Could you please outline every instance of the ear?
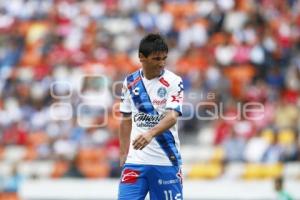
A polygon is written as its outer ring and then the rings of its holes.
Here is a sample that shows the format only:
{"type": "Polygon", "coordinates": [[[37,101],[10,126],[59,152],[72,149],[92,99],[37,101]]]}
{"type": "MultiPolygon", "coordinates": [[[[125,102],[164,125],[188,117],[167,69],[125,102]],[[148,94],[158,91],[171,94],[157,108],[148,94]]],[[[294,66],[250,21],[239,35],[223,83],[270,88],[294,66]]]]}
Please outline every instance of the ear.
{"type": "Polygon", "coordinates": [[[144,62],[146,58],[142,53],[139,53],[139,56],[140,62],[144,62]]]}

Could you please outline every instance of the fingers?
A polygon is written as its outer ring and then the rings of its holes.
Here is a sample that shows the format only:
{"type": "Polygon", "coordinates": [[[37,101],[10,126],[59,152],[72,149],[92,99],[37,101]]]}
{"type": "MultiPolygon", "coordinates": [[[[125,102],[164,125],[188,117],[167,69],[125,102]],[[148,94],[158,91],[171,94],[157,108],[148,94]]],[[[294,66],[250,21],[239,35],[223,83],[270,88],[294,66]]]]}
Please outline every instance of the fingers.
{"type": "Polygon", "coordinates": [[[141,135],[139,135],[133,142],[133,146],[135,150],[142,150],[148,143],[148,141],[141,135]]]}
{"type": "Polygon", "coordinates": [[[124,163],[121,159],[119,164],[121,168],[124,164],[124,163]]]}
{"type": "Polygon", "coordinates": [[[122,167],[124,165],[125,161],[124,157],[123,159],[122,157],[120,160],[120,167],[122,167]]]}
{"type": "Polygon", "coordinates": [[[138,135],[136,139],[134,140],[132,145],[135,147],[138,145],[139,141],[142,136],[143,135],[138,135]]]}
{"type": "Polygon", "coordinates": [[[119,162],[120,166],[121,167],[125,164],[126,158],[126,156],[121,156],[120,159],[120,164],[119,162]]]}

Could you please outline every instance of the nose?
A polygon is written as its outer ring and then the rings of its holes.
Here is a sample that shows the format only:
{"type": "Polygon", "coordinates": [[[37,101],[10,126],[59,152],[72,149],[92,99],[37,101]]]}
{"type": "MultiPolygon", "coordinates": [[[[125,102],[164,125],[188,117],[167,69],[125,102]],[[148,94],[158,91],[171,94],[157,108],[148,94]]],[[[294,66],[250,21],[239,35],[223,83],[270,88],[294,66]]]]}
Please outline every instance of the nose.
{"type": "Polygon", "coordinates": [[[166,61],[165,60],[161,60],[159,63],[160,68],[161,67],[164,67],[166,63],[166,61]]]}

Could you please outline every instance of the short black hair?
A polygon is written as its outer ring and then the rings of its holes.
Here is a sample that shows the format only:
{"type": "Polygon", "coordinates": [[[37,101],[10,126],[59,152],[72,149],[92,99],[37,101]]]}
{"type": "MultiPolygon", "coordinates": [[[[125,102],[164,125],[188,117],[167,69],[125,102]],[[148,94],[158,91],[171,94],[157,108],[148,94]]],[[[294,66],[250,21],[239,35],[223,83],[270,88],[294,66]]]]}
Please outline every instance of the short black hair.
{"type": "Polygon", "coordinates": [[[160,52],[160,51],[164,52],[168,52],[168,48],[167,44],[164,39],[160,34],[152,33],[147,35],[141,40],[139,47],[139,53],[143,54],[146,57],[148,57],[151,53],[156,52],[160,52]]]}

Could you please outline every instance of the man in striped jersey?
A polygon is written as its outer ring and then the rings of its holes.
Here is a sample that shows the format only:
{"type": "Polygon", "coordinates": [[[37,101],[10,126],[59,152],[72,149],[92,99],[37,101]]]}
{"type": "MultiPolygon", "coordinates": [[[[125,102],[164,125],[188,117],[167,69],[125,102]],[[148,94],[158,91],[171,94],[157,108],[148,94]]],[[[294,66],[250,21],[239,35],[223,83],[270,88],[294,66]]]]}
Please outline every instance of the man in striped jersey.
{"type": "Polygon", "coordinates": [[[179,200],[183,199],[182,192],[182,180],[181,167],[182,163],[179,148],[179,141],[178,134],[177,119],[182,113],[183,91],[183,84],[181,78],[168,70],[164,69],[166,62],[168,51],[168,47],[163,38],[158,34],[149,34],[141,40],[139,48],[139,58],[142,64],[142,68],[126,77],[123,84],[120,110],[122,117],[119,134],[120,146],[120,164],[123,168],[119,188],[118,200],[143,200],[149,191],[151,200],[179,200]]]}

